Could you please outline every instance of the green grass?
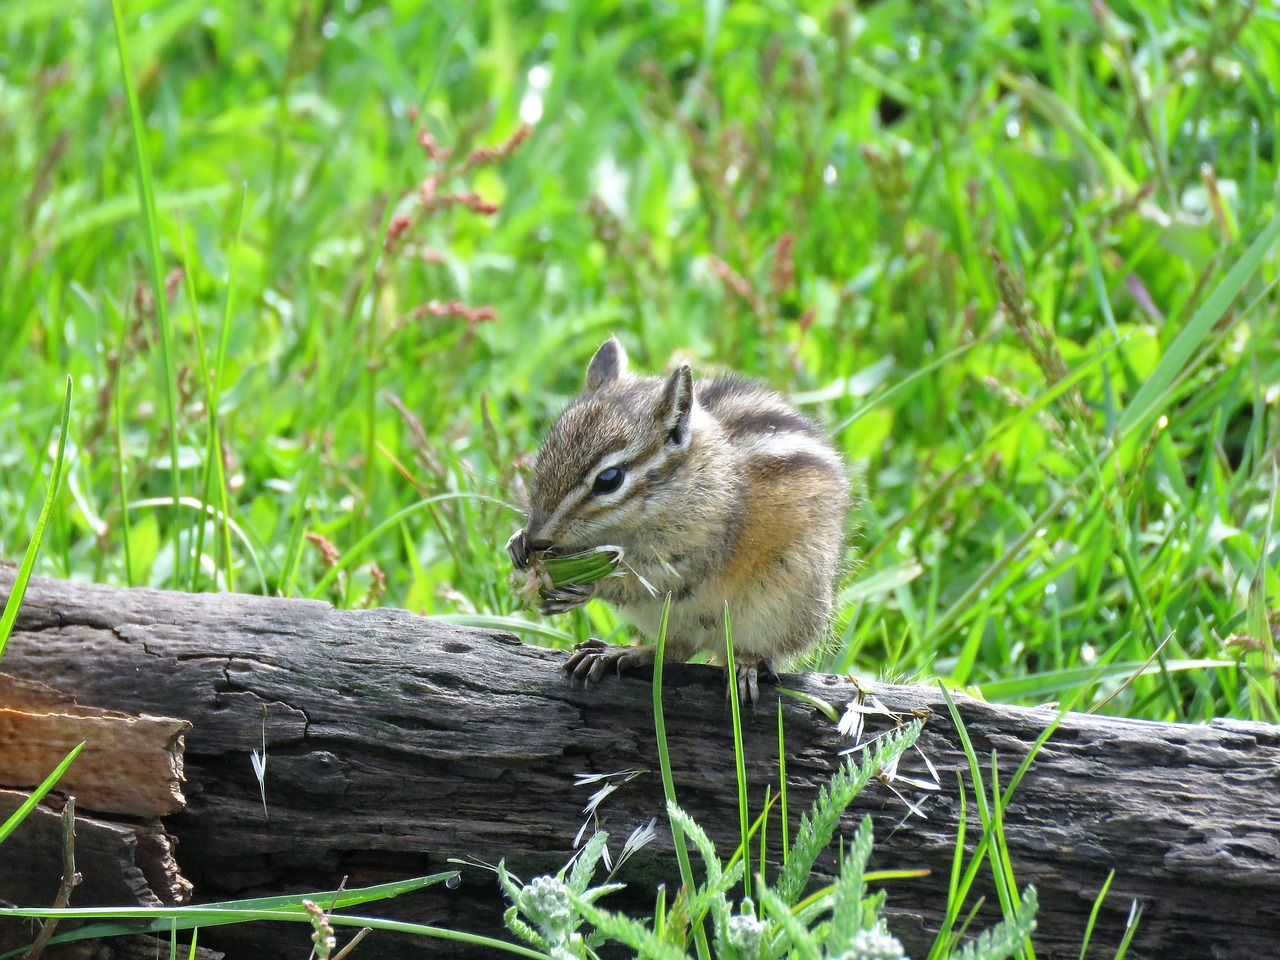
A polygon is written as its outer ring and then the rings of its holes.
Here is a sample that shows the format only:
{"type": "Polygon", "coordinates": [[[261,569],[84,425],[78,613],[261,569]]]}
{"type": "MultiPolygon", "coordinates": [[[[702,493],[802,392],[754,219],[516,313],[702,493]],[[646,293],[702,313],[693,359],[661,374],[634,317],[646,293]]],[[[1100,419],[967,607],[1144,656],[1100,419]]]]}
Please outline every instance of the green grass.
{"type": "MultiPolygon", "coordinates": [[[[934,675],[1018,702],[1054,697],[1150,718],[1280,717],[1274,677],[1277,574],[1271,533],[1280,359],[1276,280],[1280,19],[1267,5],[1119,1],[1099,15],[1091,2],[796,4],[270,4],[252,17],[225,0],[120,3],[137,110],[132,113],[107,2],[0,4],[0,237],[0,556],[17,560],[33,537],[48,477],[48,437],[68,375],[75,384],[64,481],[50,512],[36,573],[98,581],[323,596],[341,605],[390,604],[457,618],[527,617],[507,583],[506,539],[517,526],[528,452],[578,385],[589,354],[611,332],[650,370],[685,356],[701,371],[733,367],[794,393],[833,430],[861,488],[829,668],[902,677],[934,675]],[[467,156],[475,147],[503,145],[535,113],[533,133],[503,156],[467,156]],[[450,201],[415,208],[420,184],[433,173],[450,201]],[[423,124],[453,156],[431,160],[416,137],[423,124]],[[337,547],[333,567],[307,533],[337,547]]],[[[622,624],[597,604],[528,633],[536,641],[613,634],[622,624]]]]}

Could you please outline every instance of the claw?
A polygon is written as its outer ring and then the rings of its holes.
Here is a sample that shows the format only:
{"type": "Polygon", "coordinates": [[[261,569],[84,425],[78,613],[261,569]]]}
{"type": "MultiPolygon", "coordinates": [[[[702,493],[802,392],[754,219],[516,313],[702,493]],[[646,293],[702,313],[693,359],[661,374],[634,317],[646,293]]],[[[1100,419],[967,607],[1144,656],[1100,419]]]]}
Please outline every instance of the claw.
{"type": "MultiPolygon", "coordinates": [[[[759,681],[777,685],[780,681],[772,660],[767,657],[755,662],[740,662],[736,664],[735,676],[729,683],[736,682],[740,703],[755,707],[760,698],[759,681]]],[[[730,697],[730,689],[726,684],[726,700],[730,697]]]]}
{"type": "Polygon", "coordinates": [[[586,584],[582,585],[567,585],[559,587],[545,593],[542,608],[543,613],[549,615],[563,613],[582,606],[593,596],[594,590],[593,585],[586,584]]]}
{"type": "Polygon", "coordinates": [[[655,655],[654,648],[611,645],[593,638],[576,645],[573,654],[563,667],[573,682],[578,682],[587,688],[600,680],[608,669],[612,668],[619,677],[624,671],[651,663],[655,655]]]}
{"type": "Polygon", "coordinates": [[[522,570],[527,569],[529,560],[529,548],[526,529],[520,529],[510,537],[506,545],[506,549],[516,569],[522,570]]]}
{"type": "Polygon", "coordinates": [[[594,653],[604,649],[607,645],[597,639],[593,638],[575,645],[573,654],[563,667],[564,671],[570,674],[574,679],[578,679],[577,674],[577,669],[580,664],[592,657],[594,653]]]}

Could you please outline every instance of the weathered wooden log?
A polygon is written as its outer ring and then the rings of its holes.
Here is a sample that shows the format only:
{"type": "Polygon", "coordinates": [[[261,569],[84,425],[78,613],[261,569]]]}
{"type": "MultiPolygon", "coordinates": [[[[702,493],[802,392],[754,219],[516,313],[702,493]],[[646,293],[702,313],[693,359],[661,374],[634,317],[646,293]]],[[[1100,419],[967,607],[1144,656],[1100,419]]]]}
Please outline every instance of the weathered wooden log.
{"type": "MultiPolygon", "coordinates": [[[[243,596],[190,595],[33,580],[3,664],[7,672],[56,684],[86,704],[187,719],[186,811],[166,818],[183,868],[202,900],[330,887],[346,875],[351,886],[448,868],[448,857],[500,860],[524,878],[557,869],[570,855],[590,787],[574,787],[574,774],[645,770],[608,797],[600,812],[618,847],[633,826],[663,816],[649,684],[645,678],[609,679],[589,691],[569,686],[560,670],[566,654],[524,645],[510,634],[452,626],[395,610],[339,611],[324,603],[243,596]],[[249,754],[267,748],[266,813],[249,754]]],[[[1072,714],[1042,749],[1005,813],[1005,834],[1019,883],[1040,889],[1039,957],[1077,957],[1092,902],[1111,869],[1117,871],[1092,941],[1113,949],[1134,899],[1145,909],[1131,956],[1168,959],[1273,957],[1280,928],[1280,728],[1235,721],[1190,727],[1072,714]]],[[[847,815],[845,830],[869,812],[877,825],[877,864],[930,869],[928,877],[889,885],[891,925],[915,955],[923,953],[940,919],[956,837],[960,782],[969,788],[969,770],[939,693],[929,687],[877,686],[877,696],[895,711],[932,710],[919,746],[939,771],[942,788],[917,818],[881,784],[871,784],[847,815]]],[[[719,669],[681,665],[666,672],[665,715],[679,800],[729,850],[738,826],[732,738],[719,669]]],[[[795,819],[838,763],[845,741],[821,712],[783,697],[790,806],[795,819]]],[[[476,868],[455,891],[439,887],[381,905],[378,913],[491,934],[499,930],[503,903],[490,874],[476,868]]],[[[960,710],[980,758],[997,752],[1005,781],[1055,714],[958,698],[960,710]]],[[[744,731],[753,809],[778,775],[775,694],[770,689],[744,731]]],[[[304,956],[305,929],[210,928],[200,941],[239,957],[304,956]]],[[[676,880],[669,838],[664,831],[622,870],[638,910],[651,909],[654,884],[676,880]]],[[[441,947],[377,932],[359,947],[363,957],[435,955],[441,947]]],[[[810,675],[786,678],[789,686],[842,707],[855,693],[848,679],[810,675]]],[[[971,797],[968,847],[977,837],[971,797]]],[[[11,576],[0,570],[0,598],[11,576]]]]}

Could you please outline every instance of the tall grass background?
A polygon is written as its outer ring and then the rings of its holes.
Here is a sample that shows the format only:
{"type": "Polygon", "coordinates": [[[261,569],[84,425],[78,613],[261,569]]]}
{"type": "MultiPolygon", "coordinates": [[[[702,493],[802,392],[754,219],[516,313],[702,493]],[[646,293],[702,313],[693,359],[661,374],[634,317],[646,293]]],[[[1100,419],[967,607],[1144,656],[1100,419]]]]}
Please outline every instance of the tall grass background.
{"type": "Polygon", "coordinates": [[[0,556],[20,559],[40,515],[66,376],[74,383],[62,484],[48,516],[36,573],[125,584],[322,597],[343,606],[395,604],[432,615],[509,625],[537,643],[626,634],[603,606],[548,621],[518,610],[505,557],[537,439],[576,389],[593,348],[615,332],[644,369],[686,358],[702,373],[731,368],[770,381],[828,425],[859,483],[828,668],[896,678],[937,677],[1010,703],[1066,699],[1117,714],[1164,719],[1277,718],[1274,517],[1280,353],[1275,294],[1280,16],[1256,3],[935,2],[692,4],[265,3],[250,16],[234,2],[121,2],[124,43],[116,50],[111,4],[53,1],[0,5],[0,556]]]}

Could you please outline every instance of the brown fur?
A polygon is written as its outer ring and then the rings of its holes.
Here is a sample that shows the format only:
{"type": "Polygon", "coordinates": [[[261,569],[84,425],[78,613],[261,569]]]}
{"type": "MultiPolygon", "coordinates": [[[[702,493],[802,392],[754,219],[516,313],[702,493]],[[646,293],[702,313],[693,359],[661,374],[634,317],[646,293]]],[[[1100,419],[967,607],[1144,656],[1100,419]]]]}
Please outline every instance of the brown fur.
{"type": "Polygon", "coordinates": [[[840,460],[818,426],[797,411],[782,395],[755,381],[733,376],[692,383],[687,366],[666,377],[635,377],[627,374],[625,352],[611,339],[592,358],[584,390],[549,431],[536,460],[527,537],[570,549],[608,543],[623,547],[629,574],[596,582],[595,595],[618,606],[652,638],[656,633],[666,592],[673,596],[667,639],[669,655],[683,659],[701,651],[723,660],[725,607],[729,609],[736,651],[741,659],[791,658],[814,646],[823,633],[830,611],[848,504],[848,485],[840,460]],[[613,495],[593,492],[594,477],[609,467],[626,468],[626,485],[613,495]],[[641,576],[659,592],[655,598],[642,586],[641,576]]]}

